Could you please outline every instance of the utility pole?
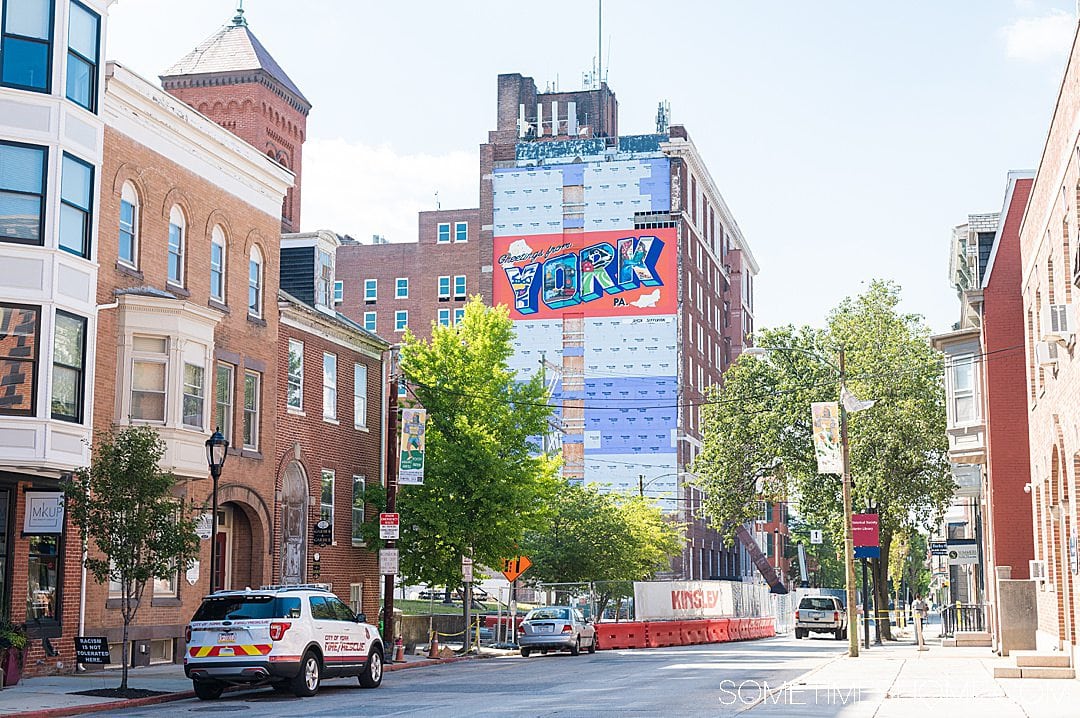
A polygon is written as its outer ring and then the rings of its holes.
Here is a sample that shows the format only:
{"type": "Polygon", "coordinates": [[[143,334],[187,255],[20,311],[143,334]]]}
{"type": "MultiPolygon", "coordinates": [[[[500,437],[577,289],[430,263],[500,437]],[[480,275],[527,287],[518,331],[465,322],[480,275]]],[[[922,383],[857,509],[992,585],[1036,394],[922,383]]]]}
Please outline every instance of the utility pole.
{"type": "MultiPolygon", "coordinates": [[[[398,452],[397,429],[398,394],[398,379],[393,351],[391,349],[391,367],[388,385],[389,396],[387,404],[388,408],[386,422],[387,439],[386,470],[386,513],[395,513],[396,507],[398,452]]],[[[388,574],[384,578],[383,613],[383,646],[385,662],[391,662],[394,642],[394,586],[396,575],[388,574]]],[[[396,548],[396,540],[386,540],[385,548],[396,548]]]]}
{"type": "Polygon", "coordinates": [[[849,657],[858,657],[859,653],[858,637],[856,623],[856,578],[855,574],[852,517],[852,482],[850,467],[847,421],[847,414],[843,400],[846,388],[845,350],[840,348],[838,365],[840,385],[840,403],[842,462],[842,483],[845,539],[845,564],[849,651],[849,657]]]}
{"type": "Polygon", "coordinates": [[[644,474],[639,474],[639,497],[644,498],[644,474]]]}

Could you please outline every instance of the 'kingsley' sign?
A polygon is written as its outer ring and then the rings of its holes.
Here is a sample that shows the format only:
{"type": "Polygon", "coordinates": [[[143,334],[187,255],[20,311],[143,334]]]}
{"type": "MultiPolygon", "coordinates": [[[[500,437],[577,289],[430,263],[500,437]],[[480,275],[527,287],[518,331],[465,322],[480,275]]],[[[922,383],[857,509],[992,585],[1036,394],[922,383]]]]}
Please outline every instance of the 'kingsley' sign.
{"type": "Polygon", "coordinates": [[[709,581],[673,581],[669,582],[634,582],[635,616],[636,620],[720,617],[734,615],[734,597],[731,587],[723,582],[709,581]]]}

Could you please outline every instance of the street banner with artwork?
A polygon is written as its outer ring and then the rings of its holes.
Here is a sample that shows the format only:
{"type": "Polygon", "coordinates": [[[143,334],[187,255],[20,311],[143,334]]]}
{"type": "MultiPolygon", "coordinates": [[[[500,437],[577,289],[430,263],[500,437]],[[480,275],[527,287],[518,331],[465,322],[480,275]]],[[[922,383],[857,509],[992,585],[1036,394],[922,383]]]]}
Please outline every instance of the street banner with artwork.
{"type": "Polygon", "coordinates": [[[813,423],[813,433],[815,453],[818,466],[818,473],[839,474],[843,472],[843,466],[839,420],[839,408],[837,402],[817,402],[811,404],[813,423]]]}
{"type": "Polygon", "coordinates": [[[426,410],[420,409],[401,409],[401,418],[400,459],[398,478],[398,485],[422,485],[424,477],[426,410]]]}

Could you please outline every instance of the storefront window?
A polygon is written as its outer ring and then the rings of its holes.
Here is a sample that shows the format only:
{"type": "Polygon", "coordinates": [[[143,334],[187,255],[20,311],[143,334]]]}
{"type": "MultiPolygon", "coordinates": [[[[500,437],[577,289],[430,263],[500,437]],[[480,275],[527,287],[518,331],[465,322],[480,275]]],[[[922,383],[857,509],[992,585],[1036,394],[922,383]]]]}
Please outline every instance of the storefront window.
{"type": "Polygon", "coordinates": [[[59,535],[29,535],[27,614],[27,621],[58,621],[59,547],[60,539],[59,535]]]}

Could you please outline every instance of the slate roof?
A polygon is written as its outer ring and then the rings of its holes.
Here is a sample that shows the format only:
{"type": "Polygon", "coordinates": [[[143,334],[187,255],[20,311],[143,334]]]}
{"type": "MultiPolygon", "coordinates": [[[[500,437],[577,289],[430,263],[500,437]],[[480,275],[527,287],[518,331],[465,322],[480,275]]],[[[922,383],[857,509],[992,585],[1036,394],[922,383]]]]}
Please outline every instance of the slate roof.
{"type": "Polygon", "coordinates": [[[226,25],[213,35],[201,43],[190,53],[178,61],[162,75],[162,79],[169,77],[226,73],[241,71],[262,70],[309,106],[312,105],[249,29],[241,15],[233,23],[226,25]]]}

